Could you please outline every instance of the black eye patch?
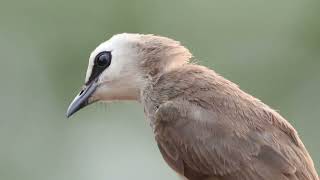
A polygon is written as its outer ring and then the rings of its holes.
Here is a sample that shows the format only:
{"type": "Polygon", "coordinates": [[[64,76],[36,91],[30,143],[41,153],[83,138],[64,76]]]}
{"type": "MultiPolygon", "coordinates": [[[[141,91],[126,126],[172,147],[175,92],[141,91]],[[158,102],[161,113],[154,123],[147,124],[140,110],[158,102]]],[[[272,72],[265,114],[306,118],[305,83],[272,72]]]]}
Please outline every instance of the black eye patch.
{"type": "Polygon", "coordinates": [[[95,57],[94,62],[94,63],[91,74],[88,81],[87,80],[86,85],[90,84],[90,83],[98,77],[106,68],[110,66],[111,62],[112,56],[110,51],[103,51],[105,52],[101,52],[95,57]]]}

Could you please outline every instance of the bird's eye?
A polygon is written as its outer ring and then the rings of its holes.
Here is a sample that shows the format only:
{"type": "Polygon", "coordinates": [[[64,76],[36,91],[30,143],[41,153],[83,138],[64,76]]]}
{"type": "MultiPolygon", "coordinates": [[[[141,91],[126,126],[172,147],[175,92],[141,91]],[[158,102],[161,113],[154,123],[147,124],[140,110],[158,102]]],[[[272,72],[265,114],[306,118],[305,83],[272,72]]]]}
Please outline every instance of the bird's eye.
{"type": "Polygon", "coordinates": [[[95,60],[95,64],[98,66],[103,67],[107,67],[111,64],[111,60],[112,56],[111,57],[111,52],[107,51],[103,52],[102,52],[97,55],[95,60]]]}

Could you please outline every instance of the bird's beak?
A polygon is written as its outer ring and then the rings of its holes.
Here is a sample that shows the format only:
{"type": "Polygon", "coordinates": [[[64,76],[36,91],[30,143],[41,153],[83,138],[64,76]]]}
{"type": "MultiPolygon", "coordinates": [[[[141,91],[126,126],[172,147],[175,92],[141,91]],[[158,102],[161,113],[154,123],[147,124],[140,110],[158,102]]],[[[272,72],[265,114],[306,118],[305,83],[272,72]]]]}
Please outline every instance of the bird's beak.
{"type": "Polygon", "coordinates": [[[86,85],[84,87],[80,92],[74,99],[69,106],[67,111],[66,115],[68,118],[81,109],[86,106],[94,102],[90,102],[89,99],[91,96],[95,91],[98,86],[97,81],[95,80],[86,85]]]}

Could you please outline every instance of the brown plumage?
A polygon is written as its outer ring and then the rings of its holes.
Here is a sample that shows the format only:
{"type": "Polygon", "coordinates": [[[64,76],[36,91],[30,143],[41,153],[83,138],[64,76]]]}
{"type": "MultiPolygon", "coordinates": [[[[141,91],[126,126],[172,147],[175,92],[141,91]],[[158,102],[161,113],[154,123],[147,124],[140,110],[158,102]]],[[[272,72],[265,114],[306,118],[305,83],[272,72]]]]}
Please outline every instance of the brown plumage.
{"type": "MultiPolygon", "coordinates": [[[[134,49],[135,54],[134,59],[137,73],[141,79],[131,82],[142,82],[131,91],[140,92],[135,94],[141,94],[135,98],[143,104],[146,116],[154,132],[158,146],[163,157],[170,167],[182,176],[190,180],[319,180],[312,160],[295,130],[282,116],[259,100],[241,90],[237,85],[227,80],[213,71],[205,67],[190,63],[191,53],[177,42],[167,38],[150,35],[125,34],[127,38],[126,42],[130,48],[134,49]]],[[[103,98],[100,92],[90,101],[121,99],[118,95],[111,96],[116,98],[103,98]]]]}
{"type": "Polygon", "coordinates": [[[144,101],[145,107],[152,107],[146,110],[146,114],[151,120],[158,145],[163,156],[167,163],[180,174],[184,175],[190,180],[197,180],[206,179],[210,177],[221,180],[241,179],[250,180],[314,180],[318,178],[311,159],[293,127],[276,112],[255,98],[243,92],[234,84],[206,68],[196,65],[185,65],[162,75],[152,83],[144,90],[144,101]]]}

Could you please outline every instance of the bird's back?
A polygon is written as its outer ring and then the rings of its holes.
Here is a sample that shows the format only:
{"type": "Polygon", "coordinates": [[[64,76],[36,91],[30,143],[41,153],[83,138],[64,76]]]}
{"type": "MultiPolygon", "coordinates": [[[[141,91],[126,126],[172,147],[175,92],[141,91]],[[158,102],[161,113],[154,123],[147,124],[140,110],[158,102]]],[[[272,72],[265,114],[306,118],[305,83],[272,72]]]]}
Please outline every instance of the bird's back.
{"type": "Polygon", "coordinates": [[[315,170],[312,160],[293,127],[279,114],[257,99],[239,89],[238,86],[220,76],[213,71],[201,66],[189,64],[172,70],[152,80],[143,92],[143,102],[146,114],[154,130],[155,136],[162,154],[167,163],[180,174],[191,180],[207,179],[224,180],[238,179],[247,180],[266,179],[283,180],[318,180],[318,176],[315,170]]]}

